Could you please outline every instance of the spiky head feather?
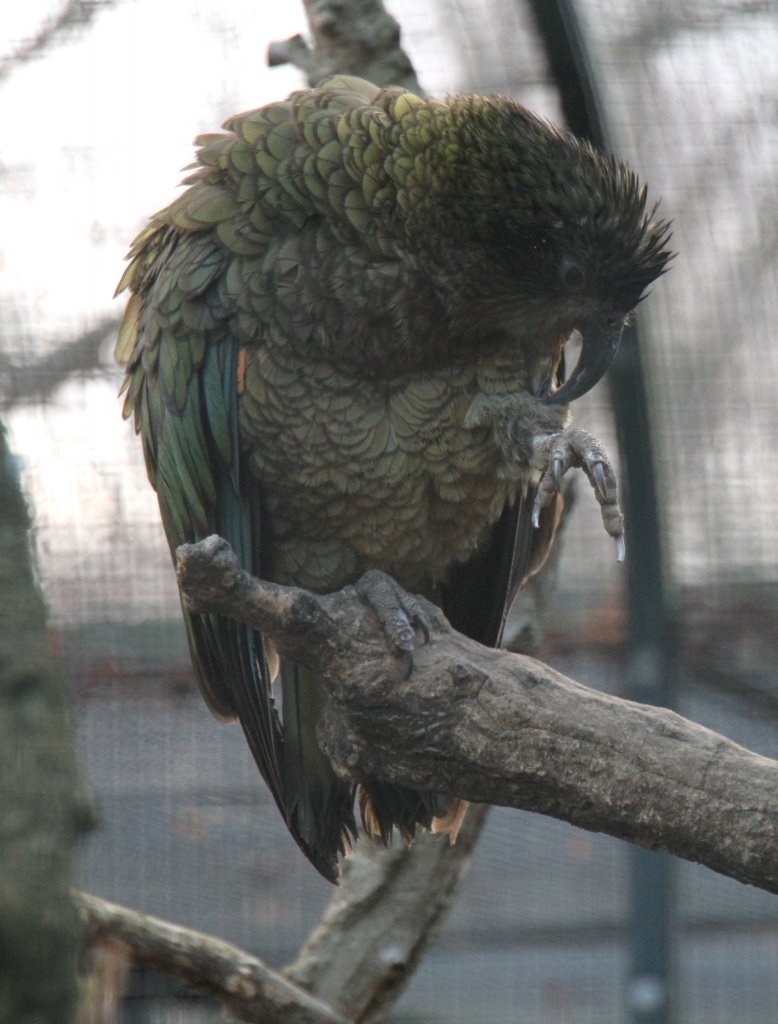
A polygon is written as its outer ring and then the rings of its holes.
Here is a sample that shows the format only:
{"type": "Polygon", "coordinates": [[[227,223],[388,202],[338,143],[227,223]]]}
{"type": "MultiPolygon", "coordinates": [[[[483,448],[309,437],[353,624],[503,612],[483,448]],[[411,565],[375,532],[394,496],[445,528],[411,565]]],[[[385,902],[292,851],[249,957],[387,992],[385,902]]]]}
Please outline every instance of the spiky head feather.
{"type": "Polygon", "coordinates": [[[646,189],[623,163],[543,120],[509,98],[455,97],[447,103],[431,100],[410,102],[404,95],[394,105],[385,165],[397,188],[395,214],[401,210],[403,233],[435,264],[477,265],[490,261],[492,281],[504,285],[506,274],[520,302],[544,292],[556,302],[569,288],[628,312],[639,300],[645,288],[665,270],[669,257],[669,223],[656,217],[656,206],[648,207],[646,189]]]}

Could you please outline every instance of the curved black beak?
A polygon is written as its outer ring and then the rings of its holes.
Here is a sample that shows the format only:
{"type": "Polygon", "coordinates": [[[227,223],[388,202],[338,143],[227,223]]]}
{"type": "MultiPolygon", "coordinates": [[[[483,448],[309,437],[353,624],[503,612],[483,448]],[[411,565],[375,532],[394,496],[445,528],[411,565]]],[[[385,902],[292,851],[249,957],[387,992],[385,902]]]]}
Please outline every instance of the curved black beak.
{"type": "Polygon", "coordinates": [[[623,321],[615,328],[607,328],[591,321],[581,324],[582,345],[578,361],[569,377],[559,389],[544,396],[543,401],[547,404],[569,403],[585,394],[603,377],[618,351],[623,331],[623,321]]]}

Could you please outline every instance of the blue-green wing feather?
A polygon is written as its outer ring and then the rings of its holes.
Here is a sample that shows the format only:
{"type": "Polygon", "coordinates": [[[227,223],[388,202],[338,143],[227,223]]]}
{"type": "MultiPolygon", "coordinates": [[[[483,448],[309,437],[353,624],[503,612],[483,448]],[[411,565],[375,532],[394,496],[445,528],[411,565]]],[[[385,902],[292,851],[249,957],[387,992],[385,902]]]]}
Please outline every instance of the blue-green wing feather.
{"type": "MultiPolygon", "coordinates": [[[[136,274],[130,279],[137,302],[128,306],[133,343],[128,365],[126,413],[134,412],[136,428],[142,437],[149,477],[157,492],[164,526],[172,554],[181,543],[197,541],[215,532],[229,541],[243,566],[256,571],[259,564],[260,495],[242,467],[238,425],[238,365],[240,342],[229,329],[230,306],[222,284],[229,256],[212,235],[183,234],[164,226],[146,238],[136,260],[136,274]]],[[[192,615],[184,606],[183,611],[193,662],[203,695],[214,713],[223,718],[239,717],[261,772],[285,817],[282,731],[275,707],[261,635],[247,626],[218,615],[192,615]]]]}

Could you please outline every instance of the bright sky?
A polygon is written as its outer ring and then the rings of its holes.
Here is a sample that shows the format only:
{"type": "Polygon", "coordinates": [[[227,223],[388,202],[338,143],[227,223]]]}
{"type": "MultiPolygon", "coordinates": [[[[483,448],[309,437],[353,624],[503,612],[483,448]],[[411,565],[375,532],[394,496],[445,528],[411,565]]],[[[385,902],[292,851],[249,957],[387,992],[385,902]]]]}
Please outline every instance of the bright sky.
{"type": "MultiPolygon", "coordinates": [[[[65,41],[16,72],[2,88],[3,116],[0,160],[12,172],[0,197],[0,221],[3,227],[0,303],[25,301],[36,337],[61,336],[63,324],[77,326],[87,309],[97,317],[108,309],[129,241],[150,214],[173,198],[179,170],[192,159],[192,140],[199,131],[213,129],[229,114],[285,94],[301,84],[301,76],[292,68],[267,69],[264,54],[267,42],[304,30],[303,8],[295,1],[231,4],[227,15],[218,0],[203,0],[195,6],[154,0],[129,0],[100,13],[81,38],[65,41]],[[240,44],[234,25],[252,41],[251,48],[240,44]]],[[[35,32],[51,3],[4,4],[0,21],[0,40],[19,39],[35,32]]]]}
{"type": "MultiPolygon", "coordinates": [[[[284,95],[303,84],[301,74],[292,68],[268,69],[264,60],[267,43],[305,30],[304,12],[296,1],[230,4],[228,13],[217,0],[199,0],[197,5],[151,0],[128,0],[99,13],[89,30],[48,50],[43,58],[16,69],[0,89],[2,109],[0,200],[0,311],[11,356],[21,362],[60,340],[75,338],[90,322],[122,309],[123,299],[112,298],[129,244],[151,214],[174,198],[183,167],[192,160],[195,134],[216,128],[230,114],[284,95]]],[[[95,613],[91,586],[77,583],[106,573],[107,529],[120,530],[125,557],[131,547],[151,548],[160,567],[154,598],[175,614],[174,583],[158,522],[155,497],[145,478],[139,446],[129,426],[122,421],[116,394],[120,377],[118,367],[115,381],[74,381],[57,391],[54,407],[21,407],[10,419],[12,442],[24,461],[26,486],[34,498],[38,548],[54,618],[86,618],[95,613]]],[[[4,4],[0,13],[0,52],[9,53],[24,38],[36,34],[47,13],[59,5],[28,1],[25,5],[4,4]]],[[[130,601],[141,572],[125,569],[128,584],[117,587],[130,601]]],[[[148,601],[137,600],[135,614],[148,614],[148,601]]],[[[102,610],[110,617],[127,612],[119,606],[102,610]]]]}

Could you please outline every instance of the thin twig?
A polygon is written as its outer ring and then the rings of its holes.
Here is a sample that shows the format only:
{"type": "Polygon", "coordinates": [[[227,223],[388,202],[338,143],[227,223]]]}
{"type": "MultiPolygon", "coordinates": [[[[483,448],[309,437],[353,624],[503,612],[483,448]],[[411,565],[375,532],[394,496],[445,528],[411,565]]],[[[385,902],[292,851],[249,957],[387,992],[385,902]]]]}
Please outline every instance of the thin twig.
{"type": "Polygon", "coordinates": [[[0,62],[0,83],[9,76],[19,65],[41,56],[55,43],[70,33],[87,25],[98,13],[114,4],[117,0],[92,0],[88,3],[83,0],[66,0],[61,9],[41,25],[35,35],[22,41],[17,48],[0,62]]]}

